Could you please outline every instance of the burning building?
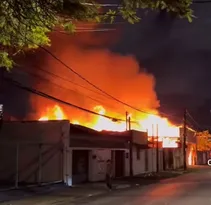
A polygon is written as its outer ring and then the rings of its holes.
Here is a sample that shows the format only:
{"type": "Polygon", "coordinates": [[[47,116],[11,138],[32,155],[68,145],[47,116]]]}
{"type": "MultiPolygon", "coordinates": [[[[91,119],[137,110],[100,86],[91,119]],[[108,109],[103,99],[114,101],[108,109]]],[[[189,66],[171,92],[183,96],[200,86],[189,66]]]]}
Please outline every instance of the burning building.
{"type": "MultiPolygon", "coordinates": [[[[131,130],[139,131],[139,133],[148,133],[146,141],[154,141],[158,136],[158,141],[162,143],[162,147],[177,147],[177,141],[180,136],[178,127],[169,122],[167,118],[160,117],[158,112],[159,104],[155,90],[155,81],[154,76],[144,71],[134,57],[130,55],[121,55],[104,48],[110,43],[111,35],[114,40],[116,33],[99,34],[93,37],[93,33],[79,34],[71,36],[57,33],[52,36],[52,45],[50,49],[61,61],[65,62],[66,66],[53,58],[44,51],[39,51],[35,54],[29,54],[33,60],[25,62],[24,66],[19,68],[18,76],[20,72],[27,74],[17,78],[22,82],[27,82],[29,86],[33,86],[34,88],[71,104],[76,105],[82,109],[78,109],[61,103],[58,104],[47,98],[27,93],[28,100],[30,105],[26,116],[21,119],[27,121],[32,120],[36,120],[33,130],[37,128],[35,139],[39,138],[37,144],[43,144],[39,137],[47,133],[48,138],[47,145],[52,143],[48,136],[55,136],[47,131],[51,125],[53,119],[59,124],[65,120],[67,128],[72,124],[84,129],[94,131],[94,135],[101,138],[104,131],[117,133],[114,135],[107,134],[111,137],[125,139],[126,122],[125,112],[130,113],[131,125],[131,130]],[[125,105],[131,105],[144,112],[140,112],[125,105]],[[27,77],[27,81],[22,80],[23,77],[27,77]],[[76,71],[72,73],[72,68],[76,71]]],[[[135,163],[140,170],[135,170],[136,174],[146,172],[145,167],[149,171],[154,171],[154,165],[149,165],[148,161],[152,158],[154,151],[141,150],[140,142],[134,145],[137,154],[135,163]],[[151,158],[143,165],[142,157],[146,159],[146,156],[151,158]]],[[[60,180],[64,180],[61,169],[51,178],[60,180]]],[[[123,141],[119,149],[123,150],[128,159],[128,148],[123,141]]],[[[50,162],[53,164],[59,164],[62,157],[58,154],[56,163],[50,162]]],[[[61,129],[56,139],[61,141],[62,135],[61,129]]],[[[72,175],[72,171],[68,167],[68,175],[72,175]]],[[[89,155],[94,158],[98,155],[93,153],[89,155]]],[[[30,132],[20,135],[29,136],[30,132]]],[[[84,150],[79,155],[86,155],[84,150]]],[[[47,170],[53,169],[51,165],[47,170]]],[[[66,184],[70,182],[65,178],[66,184]]],[[[101,156],[101,150],[97,153],[101,156]]],[[[66,170],[66,163],[63,168],[66,170]]],[[[57,151],[62,149],[57,147],[57,151]]],[[[117,149],[117,147],[112,147],[112,149],[117,149]]],[[[102,148],[100,144],[98,148],[102,148]]],[[[51,181],[52,179],[46,180],[51,181]]]]}
{"type": "MultiPolygon", "coordinates": [[[[90,121],[86,120],[81,120],[76,118],[70,119],[70,118],[59,105],[54,105],[56,106],[46,108],[46,109],[42,114],[39,119],[39,121],[57,120],[68,119],[72,124],[76,124],[91,128],[98,131],[106,130],[109,131],[114,131],[123,132],[127,130],[125,116],[121,116],[120,120],[109,119],[103,115],[107,116],[106,110],[102,105],[98,105],[93,108],[93,112],[95,112],[100,115],[94,117],[90,121]]],[[[169,148],[176,148],[178,145],[178,141],[180,133],[179,131],[179,127],[173,125],[165,118],[160,117],[155,115],[147,114],[143,116],[139,119],[136,117],[133,122],[133,117],[131,114],[131,124],[130,126],[132,130],[144,131],[148,133],[149,141],[156,140],[157,135],[159,142],[162,142],[162,147],[169,148]]]]}
{"type": "MultiPolygon", "coordinates": [[[[18,188],[20,186],[62,182],[69,186],[79,183],[89,181],[93,182],[105,180],[106,164],[108,159],[112,160],[114,167],[114,177],[123,177],[156,171],[156,158],[155,149],[149,149],[147,137],[147,133],[135,131],[116,132],[110,131],[98,131],[78,125],[71,124],[66,120],[56,120],[54,121],[35,121],[13,122],[4,122],[1,130],[0,147],[0,160],[1,164],[0,177],[1,186],[9,186],[18,188]]],[[[160,170],[162,170],[162,151],[159,149],[159,158],[160,170]]]]}
{"type": "MultiPolygon", "coordinates": [[[[23,107],[28,110],[27,115],[19,120],[55,120],[68,119],[72,124],[77,124],[94,129],[98,131],[104,130],[115,131],[125,131],[125,111],[131,114],[131,130],[147,131],[149,137],[158,136],[164,147],[177,147],[176,141],[179,136],[179,128],[169,122],[166,118],[160,117],[158,112],[159,102],[155,90],[155,81],[154,76],[141,67],[133,55],[122,55],[108,50],[108,46],[113,44],[118,39],[119,31],[118,30],[100,34],[92,32],[82,33],[77,33],[71,36],[62,34],[58,32],[51,35],[52,45],[49,49],[51,52],[64,62],[66,66],[62,64],[43,50],[36,52],[36,54],[28,54],[26,59],[24,59],[24,66],[18,68],[17,76],[23,71],[23,75],[16,78],[38,90],[57,98],[102,115],[106,114],[112,118],[117,120],[113,120],[74,108],[61,104],[56,104],[51,100],[32,94],[28,98],[30,106],[27,107],[25,102],[23,107]],[[131,105],[145,112],[140,112],[125,105],[126,104],[131,105]],[[72,73],[72,69],[76,71],[72,73]],[[28,78],[23,80],[23,77],[28,78]]],[[[81,23],[77,26],[85,26],[94,27],[97,25],[85,25],[81,23]]],[[[10,116],[16,117],[11,112],[10,116]]],[[[13,110],[22,110],[17,108],[13,110]]]]}

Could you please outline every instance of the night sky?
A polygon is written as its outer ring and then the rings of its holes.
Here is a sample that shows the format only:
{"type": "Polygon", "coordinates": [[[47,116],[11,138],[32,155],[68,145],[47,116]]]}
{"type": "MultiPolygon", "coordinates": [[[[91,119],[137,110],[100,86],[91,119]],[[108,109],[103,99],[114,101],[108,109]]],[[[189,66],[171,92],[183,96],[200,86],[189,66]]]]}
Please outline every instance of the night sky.
{"type": "MultiPolygon", "coordinates": [[[[141,22],[135,25],[130,25],[127,23],[121,24],[121,34],[118,42],[109,47],[113,51],[123,54],[131,54],[136,56],[141,68],[153,74],[156,79],[156,89],[161,105],[160,110],[167,113],[177,115],[181,117],[183,112],[184,108],[188,108],[196,120],[203,125],[211,125],[211,94],[209,90],[211,86],[211,73],[210,69],[211,65],[211,3],[193,4],[194,13],[196,17],[192,23],[188,23],[186,20],[174,19],[167,14],[150,12],[141,15],[143,18],[141,22]]],[[[13,109],[17,110],[22,110],[24,104],[25,113],[27,112],[27,106],[21,100],[22,94],[15,91],[17,107],[13,109]]],[[[0,100],[12,104],[14,95],[10,95],[11,92],[6,92],[7,97],[1,98],[0,94],[0,100]]]]}
{"type": "Polygon", "coordinates": [[[119,44],[113,47],[113,50],[123,53],[131,53],[136,56],[140,63],[141,67],[145,68],[148,72],[153,73],[156,78],[156,88],[159,99],[161,103],[161,110],[169,113],[181,115],[185,107],[187,107],[201,124],[211,125],[211,116],[210,112],[211,106],[211,94],[209,90],[211,86],[211,16],[210,12],[211,8],[211,3],[193,4],[194,13],[196,17],[192,24],[184,20],[173,19],[169,15],[161,14],[149,13],[143,17],[141,23],[134,25],[124,25],[124,33],[119,44]]]}

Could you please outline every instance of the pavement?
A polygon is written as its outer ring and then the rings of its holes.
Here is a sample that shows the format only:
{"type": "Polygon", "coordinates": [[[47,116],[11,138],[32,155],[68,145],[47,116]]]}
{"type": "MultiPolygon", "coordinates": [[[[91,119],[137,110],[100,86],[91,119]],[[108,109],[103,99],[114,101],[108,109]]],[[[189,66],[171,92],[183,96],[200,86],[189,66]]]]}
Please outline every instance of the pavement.
{"type": "Polygon", "coordinates": [[[19,190],[8,192],[0,192],[0,204],[9,205],[69,205],[77,204],[84,205],[82,204],[93,205],[108,205],[112,204],[131,205],[153,205],[183,205],[191,203],[191,205],[202,203],[204,205],[211,204],[211,168],[206,166],[207,167],[196,167],[185,173],[181,170],[170,174],[166,172],[158,175],[150,176],[142,176],[114,181],[114,190],[110,191],[106,189],[104,183],[83,184],[72,188],[68,188],[61,185],[57,185],[39,188],[33,188],[25,190],[19,190]]]}

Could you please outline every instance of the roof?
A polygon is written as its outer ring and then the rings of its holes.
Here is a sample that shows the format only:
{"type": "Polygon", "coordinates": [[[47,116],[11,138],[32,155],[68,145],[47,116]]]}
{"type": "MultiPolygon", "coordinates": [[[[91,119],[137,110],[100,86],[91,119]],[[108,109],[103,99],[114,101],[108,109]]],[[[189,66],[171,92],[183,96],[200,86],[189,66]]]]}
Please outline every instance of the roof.
{"type": "Polygon", "coordinates": [[[98,131],[79,125],[70,124],[70,146],[73,147],[88,147],[109,148],[121,148],[126,149],[124,148],[129,148],[129,143],[133,138],[133,130],[121,132],[109,131],[98,131]]]}
{"type": "Polygon", "coordinates": [[[117,132],[119,131],[108,131],[106,130],[102,131],[98,131],[84,126],[72,124],[70,124],[70,133],[79,134],[94,135],[101,136],[105,136],[110,137],[108,136],[115,137],[113,136],[118,137],[129,137],[130,139],[131,135],[131,131],[117,132]]]}

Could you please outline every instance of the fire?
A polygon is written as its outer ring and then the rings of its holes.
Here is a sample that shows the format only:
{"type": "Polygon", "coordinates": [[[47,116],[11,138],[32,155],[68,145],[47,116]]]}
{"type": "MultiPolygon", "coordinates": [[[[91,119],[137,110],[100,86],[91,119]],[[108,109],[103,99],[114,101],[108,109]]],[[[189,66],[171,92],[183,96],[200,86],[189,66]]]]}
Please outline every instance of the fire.
{"type": "Polygon", "coordinates": [[[193,149],[191,149],[188,155],[188,165],[193,165],[193,149]]]}
{"type": "Polygon", "coordinates": [[[62,109],[62,108],[57,105],[56,105],[52,108],[47,108],[45,115],[40,118],[39,117],[39,121],[43,121],[54,120],[59,120],[68,119],[64,113],[62,109]]]}
{"type": "MultiPolygon", "coordinates": [[[[106,118],[102,116],[99,116],[97,122],[90,128],[92,128],[98,131],[106,130],[115,131],[125,131],[126,127],[125,122],[114,122],[110,119],[106,118]]],[[[104,110],[103,106],[96,106],[95,108],[94,106],[94,111],[100,114],[101,115],[105,115],[106,113],[105,108],[104,110]]]]}
{"type": "MultiPolygon", "coordinates": [[[[151,137],[158,136],[159,141],[163,141],[163,147],[177,147],[177,141],[179,137],[179,127],[172,125],[168,120],[168,119],[153,115],[147,115],[147,114],[143,117],[138,119],[133,120],[138,122],[136,123],[131,123],[131,129],[133,129],[141,131],[146,131],[148,132],[148,136],[151,137]]],[[[69,119],[70,121],[70,123],[85,126],[94,129],[98,131],[106,130],[111,131],[117,131],[121,132],[126,130],[126,123],[124,120],[120,121],[115,121],[111,119],[109,119],[100,115],[105,115],[106,111],[104,107],[100,105],[93,107],[93,111],[99,114],[92,122],[83,122],[76,119],[70,119],[67,116],[64,112],[60,106],[56,105],[55,106],[51,108],[47,108],[46,112],[38,121],[57,120],[69,119]]],[[[132,114],[129,114],[130,117],[133,122],[132,114]]],[[[126,117],[122,118],[123,119],[126,117]]]]}

